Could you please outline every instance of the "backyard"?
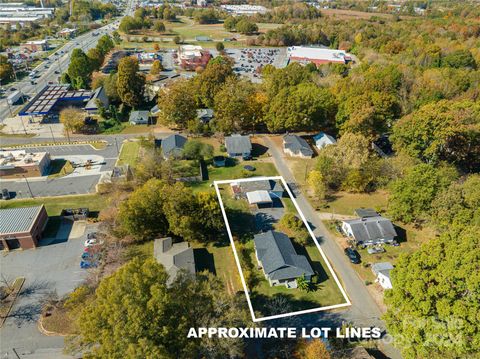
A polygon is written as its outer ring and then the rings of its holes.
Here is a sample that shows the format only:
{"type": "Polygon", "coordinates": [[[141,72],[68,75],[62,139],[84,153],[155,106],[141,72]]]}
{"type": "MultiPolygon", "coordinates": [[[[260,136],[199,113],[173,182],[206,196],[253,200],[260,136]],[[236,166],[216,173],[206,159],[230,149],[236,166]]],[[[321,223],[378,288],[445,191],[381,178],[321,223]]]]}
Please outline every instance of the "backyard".
{"type": "Polygon", "coordinates": [[[133,166],[136,164],[140,149],[141,146],[139,141],[127,141],[122,144],[122,145],[119,157],[117,163],[118,166],[127,164],[131,166],[133,166]]]}

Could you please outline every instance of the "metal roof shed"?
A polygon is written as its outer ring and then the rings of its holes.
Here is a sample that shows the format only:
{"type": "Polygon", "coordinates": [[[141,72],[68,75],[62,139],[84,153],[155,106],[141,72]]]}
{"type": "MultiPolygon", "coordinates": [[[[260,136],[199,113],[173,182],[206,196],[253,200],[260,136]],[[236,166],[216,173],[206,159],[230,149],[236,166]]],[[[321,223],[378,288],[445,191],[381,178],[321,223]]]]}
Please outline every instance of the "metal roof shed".
{"type": "Polygon", "coordinates": [[[273,201],[268,191],[264,190],[259,190],[257,191],[247,192],[246,194],[249,204],[269,204],[273,203],[273,201]]]}

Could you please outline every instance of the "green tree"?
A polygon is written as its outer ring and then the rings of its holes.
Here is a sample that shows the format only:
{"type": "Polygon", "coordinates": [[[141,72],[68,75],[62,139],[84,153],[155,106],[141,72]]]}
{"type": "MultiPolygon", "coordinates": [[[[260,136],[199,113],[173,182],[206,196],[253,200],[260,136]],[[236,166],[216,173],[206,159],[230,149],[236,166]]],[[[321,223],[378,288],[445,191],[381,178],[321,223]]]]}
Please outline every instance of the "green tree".
{"type": "Polygon", "coordinates": [[[90,63],[91,68],[95,70],[98,70],[101,66],[103,64],[104,58],[103,54],[96,48],[92,48],[88,50],[87,55],[88,58],[90,63]]]}
{"type": "Polygon", "coordinates": [[[119,33],[117,32],[119,31],[115,31],[112,33],[113,39],[114,43],[118,45],[121,43],[122,39],[119,33]]]}
{"type": "Polygon", "coordinates": [[[385,300],[388,310],[384,317],[388,329],[393,338],[398,338],[397,342],[405,358],[441,357],[446,358],[472,358],[479,355],[480,329],[478,318],[480,314],[480,295],[478,291],[480,280],[478,264],[480,260],[480,239],[477,228],[473,227],[462,233],[452,231],[444,234],[439,238],[433,238],[412,254],[400,257],[392,273],[393,289],[385,292],[385,300]]]}
{"type": "Polygon", "coordinates": [[[228,78],[234,76],[232,66],[230,62],[224,61],[223,57],[216,57],[220,59],[216,61],[211,60],[208,64],[204,71],[195,78],[195,82],[200,102],[206,107],[211,108],[214,106],[214,97],[228,78]]]}
{"type": "Polygon", "coordinates": [[[150,70],[150,74],[153,75],[157,75],[162,71],[164,70],[163,66],[160,60],[155,60],[152,65],[152,66],[150,70]]]}
{"type": "Polygon", "coordinates": [[[407,223],[417,220],[426,218],[430,211],[433,201],[439,192],[447,188],[450,184],[458,175],[455,169],[448,167],[435,168],[434,166],[426,164],[421,164],[415,166],[408,171],[404,177],[395,181],[391,185],[391,194],[389,197],[389,211],[395,220],[400,220],[407,223]]]}
{"type": "Polygon", "coordinates": [[[224,51],[225,47],[223,43],[221,42],[217,42],[216,45],[216,50],[220,52],[224,51]]]}
{"type": "Polygon", "coordinates": [[[72,86],[77,89],[84,88],[90,83],[90,77],[92,72],[92,68],[91,63],[89,59],[85,53],[79,48],[75,48],[72,52],[67,72],[72,82],[72,86]]]}
{"type": "Polygon", "coordinates": [[[168,276],[163,267],[152,258],[143,262],[138,259],[132,260],[112,275],[102,280],[92,301],[85,305],[78,320],[80,330],[75,342],[87,358],[159,358],[234,357],[242,354],[244,345],[243,340],[233,339],[198,339],[186,338],[190,328],[197,328],[199,323],[208,323],[212,326],[231,326],[246,325],[248,316],[244,306],[240,300],[227,294],[221,281],[212,275],[197,274],[196,278],[181,272],[171,285],[167,285],[168,276]]]}
{"type": "Polygon", "coordinates": [[[212,145],[204,143],[200,141],[196,140],[189,140],[185,145],[183,151],[183,156],[188,159],[199,161],[213,157],[214,150],[212,145]]]}
{"type": "Polygon", "coordinates": [[[136,189],[127,200],[122,202],[119,209],[118,218],[121,230],[139,240],[153,239],[159,236],[168,234],[168,222],[163,211],[164,198],[162,192],[166,185],[164,182],[156,179],[151,179],[142,186],[136,189]]]}
{"type": "Polygon", "coordinates": [[[104,78],[103,83],[104,88],[107,95],[110,101],[116,103],[120,101],[120,99],[117,88],[117,74],[112,72],[107,76],[104,78]]]}
{"type": "Polygon", "coordinates": [[[262,72],[264,79],[264,84],[265,90],[270,99],[274,97],[283,89],[301,84],[302,83],[311,81],[311,73],[306,66],[304,67],[298,63],[294,62],[282,69],[277,69],[270,65],[265,66],[262,72]]]}
{"type": "Polygon", "coordinates": [[[236,17],[232,16],[227,16],[229,17],[225,18],[223,25],[226,30],[229,31],[234,31],[236,27],[238,20],[236,17]]]}
{"type": "Polygon", "coordinates": [[[197,115],[196,108],[196,102],[192,90],[191,81],[185,80],[179,80],[172,84],[168,89],[168,91],[161,92],[158,97],[158,105],[161,110],[160,119],[165,125],[174,125],[184,129],[188,122],[195,119],[197,115]]]}
{"type": "Polygon", "coordinates": [[[250,35],[254,33],[258,32],[258,26],[253,22],[245,18],[237,22],[235,26],[236,30],[241,34],[250,35]]]}
{"type": "Polygon", "coordinates": [[[443,65],[450,67],[457,68],[467,68],[476,69],[477,65],[475,59],[470,51],[465,49],[466,50],[457,50],[450,53],[444,56],[441,61],[443,65]]]}
{"type": "Polygon", "coordinates": [[[112,50],[115,46],[114,42],[110,36],[106,34],[101,37],[100,37],[96,46],[96,49],[104,56],[112,50]]]}
{"type": "Polygon", "coordinates": [[[145,76],[139,72],[139,68],[138,59],[131,57],[124,57],[119,62],[117,78],[117,92],[121,101],[125,104],[133,108],[137,107],[142,103],[145,83],[145,76]]]}
{"type": "Polygon", "coordinates": [[[312,83],[303,83],[296,86],[288,87],[281,90],[270,102],[268,111],[265,117],[265,122],[269,130],[273,132],[312,130],[326,127],[331,124],[335,115],[336,108],[335,99],[328,89],[320,88],[316,85],[312,83]]]}
{"type": "Polygon", "coordinates": [[[324,200],[326,195],[327,190],[324,179],[320,171],[316,170],[312,170],[308,175],[307,179],[307,183],[309,188],[310,189],[317,200],[324,200]]]}
{"type": "Polygon", "coordinates": [[[303,277],[297,278],[297,284],[299,289],[303,291],[309,292],[311,290],[310,286],[310,282],[306,280],[305,275],[301,276],[303,277]]]}
{"type": "Polygon", "coordinates": [[[60,123],[64,124],[64,129],[67,133],[71,133],[80,132],[84,125],[85,112],[77,108],[72,107],[68,107],[60,111],[59,118],[60,123]]]}
{"type": "Polygon", "coordinates": [[[3,55],[0,55],[0,81],[3,83],[13,80],[14,76],[14,72],[13,65],[9,62],[7,57],[3,55]]]}
{"type": "Polygon", "coordinates": [[[154,24],[154,30],[157,32],[164,33],[166,30],[165,24],[161,21],[155,21],[154,24]]]}
{"type": "Polygon", "coordinates": [[[448,101],[445,100],[423,106],[418,110],[404,117],[394,125],[392,139],[396,151],[404,151],[409,155],[420,159],[428,163],[436,164],[443,160],[453,163],[470,171],[478,171],[480,167],[480,103],[471,101],[448,101]]]}

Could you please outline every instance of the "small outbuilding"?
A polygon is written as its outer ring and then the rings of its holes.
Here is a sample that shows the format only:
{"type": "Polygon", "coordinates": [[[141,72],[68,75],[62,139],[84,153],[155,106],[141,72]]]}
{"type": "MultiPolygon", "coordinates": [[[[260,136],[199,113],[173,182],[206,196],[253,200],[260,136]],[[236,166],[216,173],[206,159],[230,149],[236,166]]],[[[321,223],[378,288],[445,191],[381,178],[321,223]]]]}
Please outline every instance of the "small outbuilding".
{"type": "Polygon", "coordinates": [[[299,136],[295,135],[288,134],[283,137],[283,141],[284,151],[287,155],[295,157],[307,158],[311,158],[314,152],[310,147],[306,140],[299,136]]]}
{"type": "Polygon", "coordinates": [[[131,111],[129,119],[129,123],[133,125],[145,124],[149,124],[150,119],[150,115],[149,111],[131,111]]]}
{"type": "Polygon", "coordinates": [[[206,124],[210,122],[213,118],[214,117],[214,113],[213,109],[208,108],[206,109],[197,109],[197,117],[200,122],[204,124],[206,124]]]}
{"type": "Polygon", "coordinates": [[[380,263],[376,263],[371,266],[372,271],[376,278],[375,282],[379,283],[384,289],[391,289],[393,288],[391,280],[390,271],[394,268],[392,264],[389,262],[382,262],[380,263]]]}
{"type": "Polygon", "coordinates": [[[268,191],[264,190],[256,190],[258,191],[247,192],[246,195],[248,201],[250,205],[255,205],[260,206],[265,204],[272,205],[273,201],[268,191]]]}
{"type": "Polygon", "coordinates": [[[334,137],[323,132],[320,132],[320,133],[314,136],[313,137],[314,142],[316,148],[320,149],[320,150],[329,145],[336,144],[336,140],[334,137]]]}

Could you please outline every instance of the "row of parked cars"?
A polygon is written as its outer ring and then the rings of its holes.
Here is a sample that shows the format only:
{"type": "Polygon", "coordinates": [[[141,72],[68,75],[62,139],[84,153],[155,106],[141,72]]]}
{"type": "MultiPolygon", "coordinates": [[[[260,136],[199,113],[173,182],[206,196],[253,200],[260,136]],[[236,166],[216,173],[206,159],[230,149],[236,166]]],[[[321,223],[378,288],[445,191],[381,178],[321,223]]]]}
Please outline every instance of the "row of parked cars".
{"type": "Polygon", "coordinates": [[[85,269],[93,268],[97,267],[101,258],[101,247],[104,242],[102,239],[98,238],[98,234],[96,232],[92,232],[87,235],[87,239],[84,244],[85,248],[81,256],[80,268],[85,269]]]}

